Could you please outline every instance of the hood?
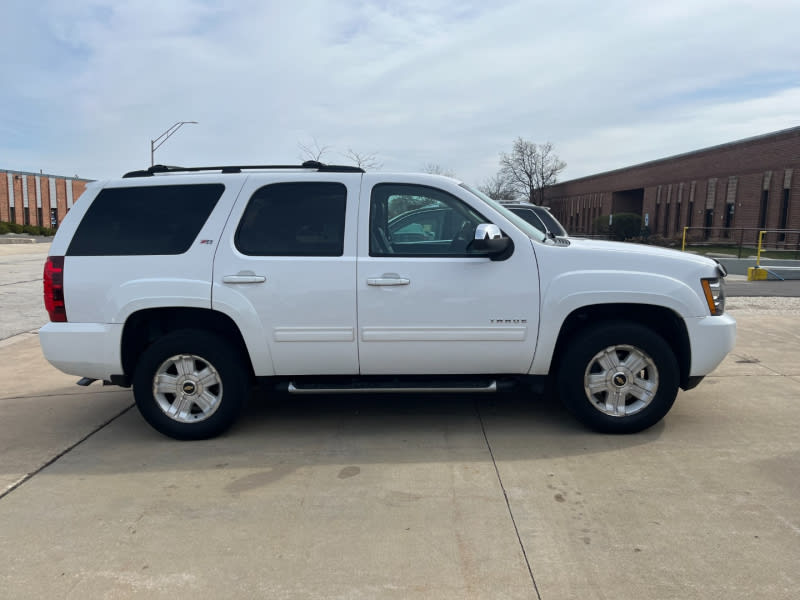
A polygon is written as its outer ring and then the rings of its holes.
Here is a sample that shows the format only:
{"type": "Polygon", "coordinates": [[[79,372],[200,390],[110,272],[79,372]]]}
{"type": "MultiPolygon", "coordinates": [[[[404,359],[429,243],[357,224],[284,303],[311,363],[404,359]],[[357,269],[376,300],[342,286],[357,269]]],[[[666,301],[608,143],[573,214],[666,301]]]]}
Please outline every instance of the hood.
{"type": "Polygon", "coordinates": [[[606,272],[659,274],[684,282],[696,282],[702,277],[715,277],[722,273],[717,262],[707,257],[649,245],[576,238],[569,238],[569,246],[544,243],[536,245],[539,269],[555,277],[567,272],[606,272]]]}
{"type": "Polygon", "coordinates": [[[637,261],[652,258],[669,262],[676,262],[686,264],[693,263],[699,266],[710,266],[716,268],[717,262],[712,259],[699,255],[666,248],[642,244],[629,243],[577,238],[569,238],[571,245],[577,249],[601,253],[608,259],[612,260],[616,257],[626,261],[630,259],[637,261]]]}

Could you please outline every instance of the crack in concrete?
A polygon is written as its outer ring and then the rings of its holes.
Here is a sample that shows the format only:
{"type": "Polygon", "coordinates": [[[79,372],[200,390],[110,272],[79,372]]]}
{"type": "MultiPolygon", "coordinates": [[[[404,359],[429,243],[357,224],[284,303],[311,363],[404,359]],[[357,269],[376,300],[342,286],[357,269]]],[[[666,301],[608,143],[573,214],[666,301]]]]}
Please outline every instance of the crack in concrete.
{"type": "Polygon", "coordinates": [[[519,531],[510,503],[507,492],[504,486],[494,454],[487,435],[483,419],[477,404],[476,411],[484,439],[492,461],[500,487],[502,491],[510,518],[530,576],[532,584],[538,600],[542,600],[523,541],[522,540],[519,531]]]}
{"type": "MultiPolygon", "coordinates": [[[[27,395],[4,397],[0,397],[0,402],[13,400],[32,399],[78,395],[86,395],[86,390],[84,389],[70,392],[65,391],[61,391],[57,393],[47,394],[41,394],[27,395]]],[[[91,393],[93,394],[106,393],[129,393],[132,391],[127,388],[119,388],[115,389],[109,389],[102,392],[98,391],[91,393]]],[[[112,385],[103,387],[116,387],[112,385]]]]}
{"type": "Polygon", "coordinates": [[[134,403],[132,403],[114,416],[102,423],[76,442],[72,444],[48,460],[33,471],[24,476],[0,493],[0,500],[1,500],[30,480],[36,475],[51,465],[98,432],[114,421],[133,408],[134,403]]]}
{"type": "Polygon", "coordinates": [[[14,285],[33,282],[37,282],[41,281],[41,278],[37,278],[35,279],[5,283],[0,284],[0,287],[14,285]]]}

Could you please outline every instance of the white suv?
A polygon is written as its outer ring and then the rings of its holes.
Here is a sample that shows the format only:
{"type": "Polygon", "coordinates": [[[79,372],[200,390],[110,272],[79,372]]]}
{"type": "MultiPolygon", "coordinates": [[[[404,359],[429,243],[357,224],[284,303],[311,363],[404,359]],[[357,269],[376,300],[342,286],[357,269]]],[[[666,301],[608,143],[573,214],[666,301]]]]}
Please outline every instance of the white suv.
{"type": "Polygon", "coordinates": [[[724,269],[711,259],[646,246],[549,237],[509,211],[456,180],[436,175],[375,173],[311,162],[298,166],[178,168],[157,166],[116,179],[90,184],[57,231],[44,271],[45,304],[52,321],[39,331],[44,355],[59,370],[83,377],[83,385],[99,380],[133,388],[137,406],[148,422],[164,434],[185,440],[215,436],[234,423],[255,381],[295,393],[412,392],[492,392],[511,382],[544,384],[549,377],[568,408],[587,426],[606,432],[635,432],[653,425],[669,411],[680,388],[691,389],[722,360],[735,344],[735,321],[724,312],[724,269]]]}

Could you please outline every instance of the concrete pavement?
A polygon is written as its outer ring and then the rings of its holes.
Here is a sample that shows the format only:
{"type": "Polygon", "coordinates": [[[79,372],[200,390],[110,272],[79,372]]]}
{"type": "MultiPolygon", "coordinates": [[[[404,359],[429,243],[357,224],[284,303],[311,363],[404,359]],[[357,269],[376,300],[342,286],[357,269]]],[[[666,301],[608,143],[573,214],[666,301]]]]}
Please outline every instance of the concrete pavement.
{"type": "Polygon", "coordinates": [[[40,244],[0,244],[0,306],[4,315],[0,319],[0,341],[17,334],[37,329],[47,321],[47,314],[44,308],[42,298],[42,279],[44,263],[50,247],[49,243],[40,244]]]}
{"type": "Polygon", "coordinates": [[[800,331],[797,313],[740,311],[738,348],[698,389],[682,394],[664,422],[637,436],[603,436],[584,431],[553,402],[511,393],[491,398],[407,397],[278,399],[278,403],[257,403],[227,436],[202,443],[179,443],[159,436],[131,409],[131,392],[110,388],[73,386],[74,379],[45,368],[33,335],[0,347],[0,374],[14,385],[0,395],[0,476],[4,484],[36,473],[0,500],[0,589],[7,598],[114,598],[255,597],[284,598],[793,598],[800,587],[796,566],[800,561],[800,442],[796,431],[800,416],[800,331]],[[5,370],[12,357],[25,359],[15,373],[5,370]]]}

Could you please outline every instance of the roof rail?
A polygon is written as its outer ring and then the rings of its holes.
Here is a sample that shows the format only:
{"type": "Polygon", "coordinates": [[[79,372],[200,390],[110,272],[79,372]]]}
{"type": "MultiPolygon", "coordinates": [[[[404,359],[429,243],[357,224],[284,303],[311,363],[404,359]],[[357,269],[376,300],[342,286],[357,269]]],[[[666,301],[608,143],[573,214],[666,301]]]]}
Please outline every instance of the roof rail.
{"type": "Polygon", "coordinates": [[[222,173],[240,173],[244,170],[259,170],[274,169],[278,170],[299,169],[311,169],[320,172],[344,172],[365,173],[364,169],[356,166],[342,165],[329,165],[316,161],[306,161],[299,165],[239,165],[196,167],[187,167],[160,165],[154,165],[145,170],[132,171],[124,174],[122,178],[148,177],[162,173],[196,172],[203,171],[218,171],[222,173]]]}

